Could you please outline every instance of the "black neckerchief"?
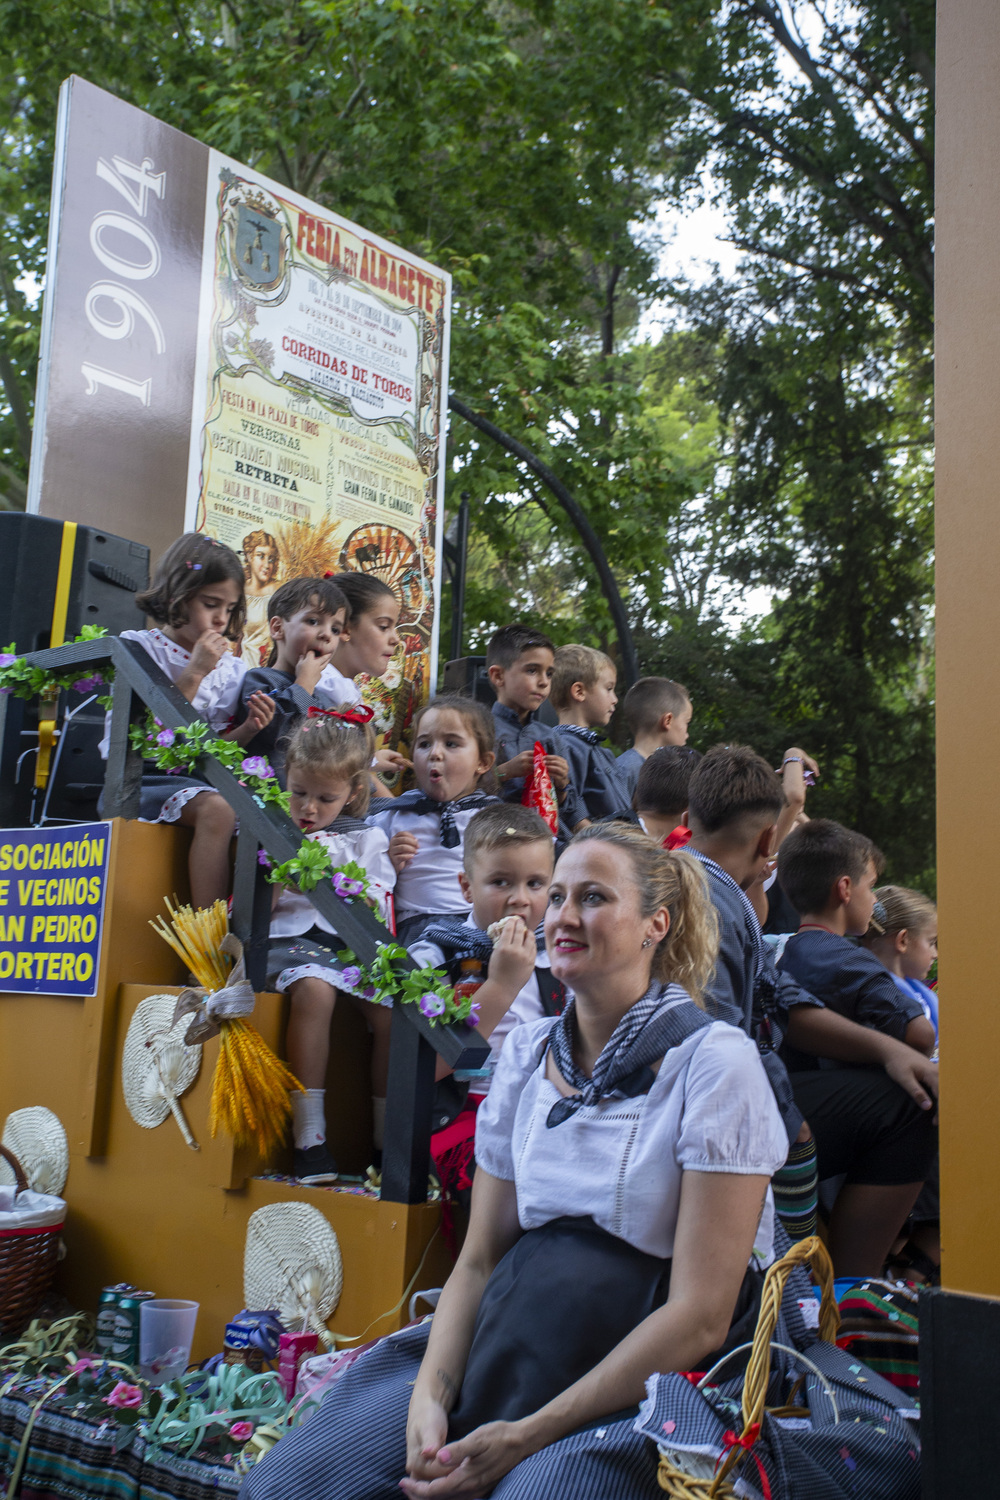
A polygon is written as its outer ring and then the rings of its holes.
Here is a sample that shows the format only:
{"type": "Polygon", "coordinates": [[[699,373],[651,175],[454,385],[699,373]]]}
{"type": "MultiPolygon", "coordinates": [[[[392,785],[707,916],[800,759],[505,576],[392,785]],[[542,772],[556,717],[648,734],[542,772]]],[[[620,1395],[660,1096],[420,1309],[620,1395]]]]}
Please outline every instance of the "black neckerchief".
{"type": "Polygon", "coordinates": [[[655,1077],[650,1066],[694,1032],[712,1023],[679,985],[663,985],[655,981],[644,995],[627,1011],[595,1063],[592,1076],[587,1076],[577,1065],[573,1056],[576,1003],[575,998],[565,1009],[546,1039],[546,1046],[551,1048],[554,1061],[565,1082],[580,1092],[559,1098],[549,1111],[546,1122],[549,1129],[559,1125],[583,1106],[590,1106],[613,1095],[632,1097],[648,1092],[655,1077]]]}
{"type": "Polygon", "coordinates": [[[390,799],[378,799],[377,811],[381,813],[386,811],[397,812],[408,811],[423,816],[435,813],[440,815],[440,843],[447,848],[457,848],[462,842],[455,820],[455,813],[475,810],[500,800],[491,794],[478,792],[450,801],[435,801],[416,789],[390,799]]]}

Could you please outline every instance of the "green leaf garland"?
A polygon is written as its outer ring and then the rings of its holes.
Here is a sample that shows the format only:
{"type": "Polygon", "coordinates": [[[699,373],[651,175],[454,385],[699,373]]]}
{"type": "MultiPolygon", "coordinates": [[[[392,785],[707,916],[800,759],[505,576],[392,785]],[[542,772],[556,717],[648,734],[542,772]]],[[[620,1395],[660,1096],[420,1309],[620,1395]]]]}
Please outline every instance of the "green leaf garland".
{"type": "Polygon", "coordinates": [[[344,980],[357,992],[370,991],[365,997],[380,1005],[415,1004],[434,1026],[438,1023],[467,1022],[474,1027],[479,1022],[479,1006],[473,995],[458,995],[444,971],[432,966],[419,969],[405,969],[403,965],[410,955],[400,943],[378,943],[376,957],[369,967],[361,964],[350,949],[339,950],[337,956],[344,968],[344,980]]]}
{"type": "MultiPolygon", "coordinates": [[[[109,710],[112,702],[110,691],[114,678],[114,668],[109,661],[102,663],[99,670],[88,671],[85,667],[77,666],[61,672],[55,672],[30,664],[23,655],[19,657],[12,642],[0,654],[0,694],[10,694],[27,701],[40,697],[53,697],[63,690],[75,690],[84,694],[102,686],[106,691],[98,695],[98,701],[109,710]]],[[[106,637],[108,633],[105,627],[87,625],[71,644],[93,641],[106,637]]]]}
{"type": "Polygon", "coordinates": [[[128,733],[132,747],[161,771],[194,774],[201,756],[211,755],[232,773],[261,806],[274,805],[288,812],[288,793],[282,790],[273,770],[264,757],[245,755],[244,749],[235,742],[214,735],[202,720],[174,730],[166,728],[148,710],[145,726],[133,725],[128,733]]]}

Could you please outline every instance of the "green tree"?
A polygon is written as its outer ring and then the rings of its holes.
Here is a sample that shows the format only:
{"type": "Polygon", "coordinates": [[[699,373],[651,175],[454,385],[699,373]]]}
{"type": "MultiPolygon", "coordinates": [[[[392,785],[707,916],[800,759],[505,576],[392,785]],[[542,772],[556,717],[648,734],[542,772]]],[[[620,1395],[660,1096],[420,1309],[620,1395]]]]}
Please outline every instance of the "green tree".
{"type": "Polygon", "coordinates": [[[896,878],[933,880],[933,675],[929,669],[932,590],[930,340],[932,314],[933,4],[880,0],[820,7],[736,0],[727,27],[707,31],[705,51],[678,82],[697,105],[694,142],[710,152],[737,244],[746,252],[735,278],[679,293],[695,338],[702,344],[702,387],[732,439],[724,572],[738,583],[771,589],[775,601],[747,665],[768,660],[767,708],[821,755],[826,775],[812,806],[863,828],[884,845],[896,878]]]}
{"type": "MultiPolygon", "coordinates": [[[[476,0],[451,0],[439,5],[361,0],[205,4],[118,0],[105,11],[59,3],[47,7],[43,25],[10,0],[0,8],[6,46],[21,88],[18,119],[31,144],[33,208],[42,224],[58,82],[71,68],[191,133],[456,271],[457,282],[452,367],[454,389],[542,452],[578,490],[596,525],[621,541],[623,569],[634,546],[634,508],[646,493],[642,430],[634,423],[635,391],[617,355],[641,302],[657,287],[653,212],[674,129],[689,105],[665,79],[711,11],[711,0],[681,0],[669,8],[642,0],[554,0],[483,6],[476,0]]],[[[455,440],[456,483],[466,484],[460,470],[482,446],[464,432],[455,440]]],[[[576,541],[560,515],[553,522],[571,550],[576,541]]],[[[587,593],[587,611],[600,621],[600,594],[587,593]]],[[[31,269],[40,272],[43,250],[38,239],[31,269]]]]}

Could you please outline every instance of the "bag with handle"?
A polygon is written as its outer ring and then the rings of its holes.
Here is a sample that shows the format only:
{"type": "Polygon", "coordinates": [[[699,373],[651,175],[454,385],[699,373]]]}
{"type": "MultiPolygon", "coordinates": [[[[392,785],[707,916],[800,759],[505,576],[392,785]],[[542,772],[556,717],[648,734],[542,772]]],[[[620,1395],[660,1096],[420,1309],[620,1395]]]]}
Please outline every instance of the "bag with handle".
{"type": "Polygon", "coordinates": [[[920,1448],[909,1398],[835,1343],[839,1322],[830,1259],[820,1239],[812,1237],[792,1247],[766,1274],[760,1315],[752,1344],[733,1351],[703,1376],[653,1375],[635,1427],[659,1449],[658,1481],[671,1500],[730,1500],[737,1495],[780,1500],[920,1500],[920,1448]],[[823,1289],[818,1338],[802,1348],[774,1340],[787,1280],[796,1268],[810,1263],[823,1289]],[[749,1355],[744,1374],[735,1380],[723,1370],[741,1355],[749,1355]]]}

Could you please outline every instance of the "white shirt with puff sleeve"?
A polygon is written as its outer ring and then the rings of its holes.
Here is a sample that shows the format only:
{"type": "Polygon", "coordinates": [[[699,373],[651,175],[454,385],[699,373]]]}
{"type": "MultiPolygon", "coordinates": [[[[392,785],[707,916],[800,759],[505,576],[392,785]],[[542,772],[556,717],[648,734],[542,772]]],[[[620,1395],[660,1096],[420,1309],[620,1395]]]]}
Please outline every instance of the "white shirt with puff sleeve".
{"type": "MultiPolygon", "coordinates": [[[[231,726],[239,702],[241,682],[247,671],[246,662],[228,651],[218,661],[214,669],[203,678],[190,705],[216,735],[222,734],[231,726]]],[[[188,668],[192,654],[183,647],[172,641],[158,628],[145,630],[125,630],[120,633],[123,640],[134,641],[141,645],[172,682],[176,683],[188,668]]],[[[105,760],[108,755],[111,715],[108,711],[105,721],[105,733],[98,750],[105,760]]]]}
{"type": "MultiPolygon", "coordinates": [[[[672,1256],[684,1171],[756,1174],[769,1178],[786,1162],[787,1135],[756,1047],[738,1028],[716,1021],[668,1051],[648,1094],[632,1098],[610,1098],[580,1109],[550,1130],[545,1121],[560,1093],[546,1075],[546,1037],[556,1021],[546,1018],[514,1028],[505,1040],[491,1088],[477,1115],[476,1161],[487,1173],[515,1183],[520,1227],[534,1229],[562,1216],[591,1216],[600,1227],[645,1252],[663,1258],[672,1256]]],[[[773,1258],[773,1202],[769,1188],[754,1248],[754,1260],[766,1266],[773,1258]]]]}

